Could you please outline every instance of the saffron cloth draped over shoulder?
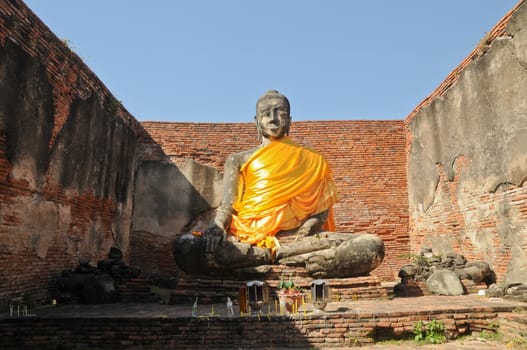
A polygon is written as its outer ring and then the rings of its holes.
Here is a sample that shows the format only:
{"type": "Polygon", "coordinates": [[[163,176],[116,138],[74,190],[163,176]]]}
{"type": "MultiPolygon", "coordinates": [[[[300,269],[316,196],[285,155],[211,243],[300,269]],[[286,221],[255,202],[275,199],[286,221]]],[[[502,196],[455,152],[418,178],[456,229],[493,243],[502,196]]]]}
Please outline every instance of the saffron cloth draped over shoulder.
{"type": "Polygon", "coordinates": [[[327,210],[331,211],[323,228],[328,231],[334,231],[334,223],[331,208],[337,199],[336,190],[328,164],[320,153],[295,143],[288,137],[283,137],[257,150],[241,167],[241,178],[239,186],[237,199],[233,206],[235,210],[230,230],[240,241],[263,247],[270,248],[274,251],[279,245],[275,236],[279,231],[297,228],[309,217],[327,210]]]}

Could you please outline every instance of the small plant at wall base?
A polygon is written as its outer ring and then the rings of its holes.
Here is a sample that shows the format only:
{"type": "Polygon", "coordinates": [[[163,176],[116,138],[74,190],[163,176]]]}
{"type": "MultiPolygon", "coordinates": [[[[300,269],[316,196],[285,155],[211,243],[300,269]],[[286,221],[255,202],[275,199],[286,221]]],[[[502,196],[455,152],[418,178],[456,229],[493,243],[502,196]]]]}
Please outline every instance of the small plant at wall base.
{"type": "Polygon", "coordinates": [[[445,326],[441,321],[437,320],[431,320],[430,322],[424,323],[421,320],[414,324],[414,330],[413,332],[414,336],[414,340],[420,343],[438,344],[446,342],[445,330],[445,326]]]}
{"type": "Polygon", "coordinates": [[[494,320],[490,322],[488,326],[491,331],[496,332],[498,331],[500,327],[500,323],[499,320],[494,320]]]}

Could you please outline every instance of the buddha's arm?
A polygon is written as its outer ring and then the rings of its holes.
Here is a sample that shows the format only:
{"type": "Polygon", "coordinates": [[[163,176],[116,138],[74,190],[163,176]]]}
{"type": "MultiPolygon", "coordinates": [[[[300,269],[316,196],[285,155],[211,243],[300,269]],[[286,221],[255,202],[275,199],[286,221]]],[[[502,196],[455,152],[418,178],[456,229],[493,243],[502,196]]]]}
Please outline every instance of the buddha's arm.
{"type": "Polygon", "coordinates": [[[216,214],[213,225],[205,231],[206,252],[213,252],[221,242],[225,238],[230,226],[232,219],[232,214],[234,213],[233,204],[237,197],[238,183],[240,180],[240,168],[255,150],[256,149],[252,149],[231,155],[227,158],[224,166],[223,193],[222,203],[216,214]]]}
{"type": "Polygon", "coordinates": [[[227,158],[224,166],[223,189],[223,194],[222,203],[217,212],[214,223],[225,232],[228,230],[232,219],[233,209],[233,204],[236,198],[237,194],[238,183],[240,178],[240,167],[241,167],[239,154],[234,154],[227,158]]]}

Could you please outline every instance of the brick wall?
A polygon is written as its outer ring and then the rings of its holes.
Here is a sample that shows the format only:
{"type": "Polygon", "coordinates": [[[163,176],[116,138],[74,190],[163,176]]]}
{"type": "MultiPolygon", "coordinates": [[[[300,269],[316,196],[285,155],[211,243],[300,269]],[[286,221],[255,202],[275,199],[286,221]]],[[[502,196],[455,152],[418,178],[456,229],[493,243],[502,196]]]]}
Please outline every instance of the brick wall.
{"type": "Polygon", "coordinates": [[[26,294],[35,301],[48,299],[54,277],[64,269],[72,269],[77,265],[79,257],[91,258],[92,262],[106,258],[110,246],[119,246],[127,255],[135,149],[136,131],[142,127],[115,99],[93,72],[20,1],[0,0],[0,264],[0,308],[4,307],[10,298],[26,294]]]}
{"type": "Polygon", "coordinates": [[[0,320],[0,331],[3,336],[0,340],[3,349],[40,348],[58,349],[63,348],[95,348],[99,349],[134,348],[220,349],[235,348],[265,349],[272,348],[322,348],[326,349],[358,347],[372,345],[375,341],[396,339],[400,337],[408,338],[419,321],[426,323],[432,320],[444,323],[446,336],[450,339],[472,332],[487,331],[495,331],[496,320],[500,316],[496,311],[483,307],[476,311],[452,308],[451,310],[429,310],[417,312],[397,312],[378,314],[367,311],[360,311],[290,317],[268,316],[264,314],[258,317],[185,317],[175,318],[162,314],[157,317],[147,318],[123,318],[118,315],[111,317],[70,318],[56,317],[52,319],[25,317],[0,320]]]}
{"type": "Polygon", "coordinates": [[[527,43],[526,27],[527,3],[520,1],[487,34],[484,39],[408,117],[405,122],[407,129],[408,181],[411,252],[418,253],[422,247],[432,247],[437,255],[454,251],[465,256],[469,261],[486,260],[496,273],[498,282],[525,282],[527,278],[527,191],[525,184],[527,177],[527,132],[525,128],[527,117],[525,81],[527,77],[524,54],[527,43]]]}
{"type": "MultiPolygon", "coordinates": [[[[403,121],[305,121],[293,122],[290,132],[293,139],[300,143],[320,151],[330,163],[339,194],[339,202],[334,206],[337,232],[370,232],[378,235],[384,240],[386,247],[385,262],[373,273],[385,279],[393,281],[403,260],[400,256],[408,252],[408,229],[405,140],[403,121]]],[[[142,124],[151,138],[141,137],[146,141],[137,146],[146,159],[164,159],[164,154],[149,151],[157,144],[161,146],[165,154],[176,164],[187,157],[222,170],[224,160],[229,154],[258,145],[254,123],[178,123],[144,122],[142,124]]]]}
{"type": "Polygon", "coordinates": [[[469,162],[463,158],[459,158],[454,165],[456,175],[452,180],[448,179],[443,166],[437,165],[438,172],[440,177],[434,202],[424,215],[413,214],[410,249],[414,252],[419,252],[421,247],[435,248],[436,252],[454,251],[465,256],[469,262],[474,261],[486,261],[490,263],[500,282],[504,281],[513,263],[513,252],[516,248],[516,254],[522,250],[522,245],[514,246],[514,236],[521,235],[517,243],[523,242],[523,232],[527,218],[527,188],[510,184],[500,185],[494,192],[485,192],[464,190],[460,191],[463,186],[460,182],[460,178],[469,166],[469,162]]]}

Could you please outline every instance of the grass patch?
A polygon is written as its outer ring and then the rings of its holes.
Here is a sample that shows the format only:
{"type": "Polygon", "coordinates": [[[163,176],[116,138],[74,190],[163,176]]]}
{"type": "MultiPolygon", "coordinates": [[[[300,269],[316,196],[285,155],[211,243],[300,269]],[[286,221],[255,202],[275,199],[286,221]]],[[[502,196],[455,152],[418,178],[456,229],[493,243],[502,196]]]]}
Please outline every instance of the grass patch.
{"type": "Polygon", "coordinates": [[[432,320],[426,323],[419,321],[414,324],[414,330],[413,332],[415,341],[422,344],[440,344],[446,342],[445,328],[444,323],[438,320],[432,320]]]}

